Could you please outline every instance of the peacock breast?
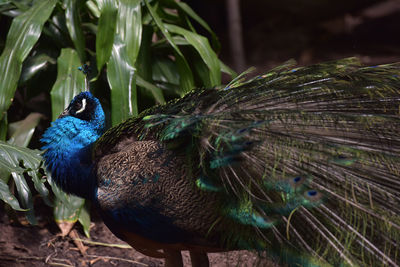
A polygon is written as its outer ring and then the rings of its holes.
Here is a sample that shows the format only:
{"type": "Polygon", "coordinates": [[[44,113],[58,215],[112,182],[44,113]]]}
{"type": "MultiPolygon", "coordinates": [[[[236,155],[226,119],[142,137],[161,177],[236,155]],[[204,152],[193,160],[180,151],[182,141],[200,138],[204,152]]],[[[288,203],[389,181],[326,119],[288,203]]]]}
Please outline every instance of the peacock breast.
{"type": "Polygon", "coordinates": [[[192,240],[203,240],[210,228],[218,219],[218,213],[215,208],[217,200],[212,193],[205,193],[198,190],[185,162],[185,157],[177,154],[173,151],[169,150],[161,143],[152,140],[136,141],[119,148],[118,152],[108,154],[100,158],[96,164],[95,169],[97,179],[96,202],[100,209],[106,223],[114,231],[117,236],[125,236],[127,231],[162,243],[193,242],[192,240]]]}

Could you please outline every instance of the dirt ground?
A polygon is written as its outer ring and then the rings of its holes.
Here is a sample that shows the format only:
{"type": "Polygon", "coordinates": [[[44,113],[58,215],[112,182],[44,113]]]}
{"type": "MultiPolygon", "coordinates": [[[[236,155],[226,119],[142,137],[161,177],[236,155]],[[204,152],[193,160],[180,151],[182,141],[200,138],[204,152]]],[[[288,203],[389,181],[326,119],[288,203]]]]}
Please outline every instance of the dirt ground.
{"type": "MultiPolygon", "coordinates": [[[[102,222],[98,218],[94,218],[91,228],[91,243],[83,242],[81,249],[84,253],[79,250],[80,244],[75,243],[71,235],[62,238],[55,223],[48,219],[47,215],[39,216],[39,224],[35,226],[12,223],[2,208],[0,210],[0,267],[14,267],[33,266],[37,267],[46,266],[61,266],[68,267],[83,266],[104,267],[108,266],[135,267],[155,267],[164,265],[163,260],[148,257],[128,247],[128,245],[114,236],[102,222]],[[122,245],[124,247],[110,247],[110,246],[122,245]]],[[[268,260],[260,260],[257,255],[246,251],[235,251],[226,253],[210,253],[209,256],[211,266],[216,267],[239,266],[248,267],[262,264],[262,266],[277,266],[268,260]]],[[[79,227],[75,227],[74,233],[78,239],[88,240],[79,227]]],[[[184,265],[189,267],[189,256],[187,252],[183,252],[184,265]]]]}

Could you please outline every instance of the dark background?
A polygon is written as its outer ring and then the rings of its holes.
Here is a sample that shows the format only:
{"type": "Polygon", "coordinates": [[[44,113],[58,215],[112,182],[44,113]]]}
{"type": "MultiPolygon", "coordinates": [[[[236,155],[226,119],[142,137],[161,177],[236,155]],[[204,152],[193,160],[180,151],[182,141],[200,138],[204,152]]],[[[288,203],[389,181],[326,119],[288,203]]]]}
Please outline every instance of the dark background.
{"type": "MultiPolygon", "coordinates": [[[[242,0],[240,4],[242,32],[242,40],[244,47],[245,68],[252,66],[257,66],[257,72],[262,72],[287,60],[293,58],[301,65],[306,65],[319,62],[353,56],[359,57],[364,64],[371,65],[400,61],[400,1],[396,0],[298,0],[271,0],[267,1],[255,0],[242,0]]],[[[222,60],[237,71],[243,71],[243,67],[235,66],[234,58],[238,56],[231,53],[230,47],[229,32],[227,1],[219,0],[207,0],[201,1],[191,0],[186,1],[211,27],[216,33],[222,44],[220,54],[222,60]]]]}

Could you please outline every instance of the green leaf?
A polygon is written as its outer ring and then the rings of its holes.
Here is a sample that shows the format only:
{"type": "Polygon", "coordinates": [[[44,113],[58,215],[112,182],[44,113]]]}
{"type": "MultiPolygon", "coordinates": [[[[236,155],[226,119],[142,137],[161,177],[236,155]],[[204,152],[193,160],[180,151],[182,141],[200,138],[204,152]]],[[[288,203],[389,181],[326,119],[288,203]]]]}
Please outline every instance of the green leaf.
{"type": "Polygon", "coordinates": [[[36,225],[37,221],[34,213],[34,209],[32,195],[31,191],[29,187],[23,174],[20,174],[13,172],[11,174],[14,180],[17,189],[18,195],[23,207],[27,209],[25,214],[30,224],[36,225]]]}
{"type": "MultiPolygon", "coordinates": [[[[16,145],[20,147],[27,147],[30,141],[35,129],[39,122],[42,117],[41,113],[30,113],[24,120],[16,122],[9,124],[11,138],[7,141],[9,144],[16,145]]],[[[27,172],[32,179],[35,188],[39,193],[42,197],[47,205],[52,206],[51,202],[48,198],[49,193],[47,188],[45,185],[45,180],[40,179],[38,176],[39,174],[37,170],[32,170],[27,172]]],[[[32,200],[29,192],[25,192],[26,189],[25,184],[26,184],[25,179],[23,176],[18,177],[18,181],[23,181],[19,191],[23,190],[23,195],[27,197],[25,201],[28,203],[24,206],[28,207],[33,210],[33,206],[25,206],[28,205],[32,205],[32,200]]],[[[28,217],[34,217],[33,211],[28,214],[28,217]]],[[[28,218],[31,222],[33,220],[28,218]]]]}
{"type": "Polygon", "coordinates": [[[220,60],[221,71],[231,76],[232,79],[236,77],[238,75],[234,70],[230,68],[225,64],[221,61],[220,60]]]}
{"type": "MultiPolygon", "coordinates": [[[[23,207],[28,209],[26,214],[27,218],[32,225],[37,223],[36,219],[34,215],[32,195],[30,190],[28,186],[23,173],[27,170],[29,175],[36,171],[40,168],[41,162],[41,158],[40,154],[41,152],[37,150],[33,150],[17,146],[4,142],[0,141],[0,168],[4,174],[4,170],[5,171],[11,174],[13,178],[23,207]]],[[[15,201],[10,199],[14,206],[15,208],[15,201]]],[[[2,191],[7,195],[7,191],[2,191]]]]}
{"type": "Polygon", "coordinates": [[[142,38],[140,46],[140,48],[138,56],[136,63],[137,70],[139,75],[144,79],[149,82],[151,82],[152,78],[152,65],[151,67],[152,59],[151,49],[153,32],[153,27],[146,25],[148,26],[143,26],[142,34],[142,38]]]}
{"type": "Polygon", "coordinates": [[[98,9],[101,10],[102,10],[104,2],[104,0],[95,0],[95,3],[98,9]]]}
{"type": "Polygon", "coordinates": [[[0,118],[0,139],[1,141],[5,141],[6,140],[7,132],[7,127],[8,129],[7,125],[8,123],[7,118],[7,114],[6,112],[4,116],[1,120],[0,118]]]}
{"type": "Polygon", "coordinates": [[[30,113],[24,120],[15,122],[9,124],[9,133],[11,136],[9,140],[8,141],[9,143],[24,147],[27,147],[35,130],[35,128],[38,124],[42,116],[40,113],[30,113]]]}
{"type": "Polygon", "coordinates": [[[172,2],[175,4],[183,11],[193,19],[197,22],[211,34],[212,39],[212,43],[217,52],[218,51],[220,50],[220,44],[216,35],[211,29],[207,23],[200,17],[196,14],[190,6],[183,2],[179,1],[175,1],[171,0],[170,2],[172,2]]]}
{"type": "Polygon", "coordinates": [[[163,23],[158,15],[150,4],[148,0],[145,0],[146,5],[157,26],[173,48],[175,52],[175,56],[180,76],[180,83],[182,88],[181,95],[183,95],[187,92],[194,88],[194,81],[192,72],[187,62],[182,53],[177,46],[166,28],[165,28],[163,23]]]}
{"type": "Polygon", "coordinates": [[[120,39],[119,35],[116,35],[114,41],[112,53],[110,60],[107,66],[108,68],[107,77],[111,92],[111,98],[112,112],[111,117],[112,125],[116,125],[130,117],[138,114],[136,85],[135,78],[136,69],[127,62],[128,58],[126,51],[126,44],[120,39]]]}
{"type": "Polygon", "coordinates": [[[99,20],[96,38],[96,54],[98,73],[100,74],[101,70],[103,66],[109,59],[111,54],[114,38],[116,27],[117,18],[118,10],[117,1],[109,0],[104,0],[103,3],[99,20]]]}
{"type": "Polygon", "coordinates": [[[137,85],[138,85],[149,90],[154,97],[157,103],[162,104],[166,103],[163,95],[161,89],[154,85],[144,80],[144,79],[137,75],[136,79],[137,81],[137,85]]]}
{"type": "Polygon", "coordinates": [[[6,182],[1,179],[0,180],[0,199],[2,200],[9,205],[15,210],[22,211],[26,211],[26,209],[22,209],[20,206],[18,201],[14,195],[12,194],[11,193],[8,186],[6,182]]]}
{"type": "Polygon", "coordinates": [[[23,84],[30,80],[31,78],[41,71],[45,69],[46,69],[49,64],[55,64],[56,62],[53,58],[45,54],[40,54],[30,57],[24,62],[20,79],[20,84],[23,84]]]}
{"type": "Polygon", "coordinates": [[[4,168],[12,172],[22,173],[25,170],[19,166],[20,162],[22,161],[24,168],[31,170],[38,170],[41,164],[42,159],[40,153],[42,152],[38,150],[33,150],[26,148],[10,144],[6,142],[0,141],[0,168],[4,168]]]}
{"type": "Polygon", "coordinates": [[[78,220],[81,210],[85,202],[86,201],[82,198],[72,195],[66,193],[56,185],[52,179],[50,174],[47,175],[47,180],[51,186],[52,190],[56,197],[55,201],[54,210],[54,218],[57,223],[67,222],[74,223],[78,220]]]}
{"type": "Polygon", "coordinates": [[[209,75],[211,86],[215,86],[220,85],[221,81],[221,77],[220,66],[218,58],[216,54],[212,49],[208,42],[207,38],[197,34],[175,25],[169,24],[164,24],[165,28],[169,31],[178,34],[182,35],[197,51],[200,55],[202,59],[209,69],[209,75]]]}
{"type": "Polygon", "coordinates": [[[49,191],[46,186],[45,184],[46,180],[41,178],[41,174],[37,171],[36,170],[34,171],[28,171],[28,175],[32,178],[33,183],[36,190],[40,195],[43,199],[45,203],[49,206],[53,206],[53,203],[50,201],[49,196],[49,191]]]}
{"type": "Polygon", "coordinates": [[[68,27],[67,29],[65,14],[60,10],[59,10],[49,19],[48,23],[49,22],[48,26],[43,29],[43,33],[51,39],[55,44],[57,48],[57,51],[63,47],[72,45],[71,40],[69,34],[68,27]]]}
{"type": "Polygon", "coordinates": [[[83,28],[86,29],[86,30],[94,35],[97,35],[98,30],[98,26],[96,24],[92,23],[82,23],[83,28]]]}
{"type": "Polygon", "coordinates": [[[172,9],[165,6],[159,0],[158,4],[158,8],[156,8],[157,13],[160,18],[165,22],[166,22],[173,24],[179,24],[182,20],[182,19],[175,10],[172,9]]]}
{"type": "Polygon", "coordinates": [[[8,11],[11,10],[15,9],[15,5],[10,2],[11,1],[6,1],[2,0],[1,2],[0,0],[0,13],[3,13],[8,11]]]}
{"type": "Polygon", "coordinates": [[[86,62],[85,49],[85,38],[83,33],[81,20],[79,14],[79,4],[80,0],[64,0],[64,4],[66,8],[65,13],[67,27],[71,38],[78,53],[80,58],[81,62],[86,62]]]}
{"type": "MultiPolygon", "coordinates": [[[[137,85],[146,90],[141,92],[147,95],[147,94],[153,96],[157,103],[165,103],[164,95],[161,89],[152,83],[153,82],[152,77],[152,58],[151,49],[153,30],[152,26],[144,26],[142,33],[142,39],[139,52],[136,63],[137,69],[137,85]]],[[[179,78],[177,75],[178,79],[179,84],[179,78]]]]}
{"type": "Polygon", "coordinates": [[[118,12],[118,16],[116,32],[110,60],[109,59],[107,77],[111,90],[112,120],[112,124],[115,125],[123,121],[129,117],[138,115],[136,79],[136,71],[135,64],[137,56],[139,52],[142,30],[141,17],[140,0],[121,0],[118,12]]]}
{"type": "Polygon", "coordinates": [[[8,33],[5,47],[1,56],[0,57],[0,71],[1,75],[0,82],[0,86],[2,93],[0,96],[0,119],[2,119],[6,111],[11,104],[19,79],[23,62],[40,36],[44,24],[48,19],[53,10],[57,0],[43,0],[41,1],[36,1],[34,6],[14,19],[8,33]]]}
{"type": "Polygon", "coordinates": [[[198,55],[193,55],[193,59],[192,66],[195,70],[195,74],[199,76],[202,83],[203,83],[205,87],[210,88],[215,87],[215,85],[211,82],[210,77],[210,72],[208,67],[207,66],[201,59],[198,55]]]}
{"type": "Polygon", "coordinates": [[[93,16],[96,16],[94,17],[99,18],[101,14],[101,13],[98,7],[95,2],[94,2],[90,0],[86,2],[86,5],[91,12],[93,16]]]}
{"type": "MultiPolygon", "coordinates": [[[[40,113],[30,113],[24,120],[16,122],[9,124],[11,137],[8,141],[8,143],[22,147],[27,147],[34,132],[35,128],[38,124],[42,116],[40,113]]],[[[24,206],[30,209],[27,215],[29,221],[32,222],[34,221],[33,207],[32,198],[28,187],[28,192],[25,187],[27,187],[25,179],[22,175],[18,175],[21,177],[14,177],[14,180],[17,179],[16,183],[19,194],[24,196],[24,206]],[[17,184],[17,181],[22,184],[20,185],[17,184]]],[[[32,179],[35,188],[43,198],[47,205],[51,206],[52,205],[48,197],[49,193],[44,183],[44,180],[39,179],[37,170],[29,171],[28,170],[28,174],[32,179]]]]}
{"type": "Polygon", "coordinates": [[[23,0],[15,1],[15,0],[10,2],[14,3],[12,4],[15,5],[18,9],[19,10],[24,11],[28,10],[30,6],[31,6],[33,1],[31,0],[23,0]]]}
{"type": "Polygon", "coordinates": [[[174,84],[179,85],[179,78],[178,71],[176,66],[172,61],[172,60],[168,58],[160,57],[161,58],[156,58],[153,62],[152,68],[153,70],[153,80],[157,81],[166,82],[174,84]]]}
{"type": "Polygon", "coordinates": [[[76,51],[70,48],[66,48],[61,50],[61,54],[57,60],[57,66],[58,70],[57,79],[51,91],[52,111],[52,120],[55,120],[62,112],[67,106],[75,95],[76,95],[80,92],[84,91],[85,81],[85,76],[77,69],[80,65],[80,61],[78,55],[76,51]]]}
{"type": "MultiPolygon", "coordinates": [[[[6,180],[5,176],[8,174],[9,176],[11,173],[12,172],[16,172],[21,173],[25,170],[24,169],[18,166],[14,166],[11,164],[6,160],[2,158],[0,158],[0,169],[3,176],[4,173],[4,176],[0,177],[5,180],[6,180]]],[[[1,154],[1,149],[0,152],[1,154]]]]}
{"type": "Polygon", "coordinates": [[[130,65],[135,67],[136,60],[139,52],[141,41],[142,35],[142,31],[141,4],[140,6],[141,0],[120,0],[119,13],[119,19],[118,24],[117,31],[123,41],[126,42],[126,47],[128,55],[130,65]]]}
{"type": "Polygon", "coordinates": [[[90,237],[90,221],[91,223],[90,215],[89,210],[90,212],[90,207],[89,202],[85,202],[85,204],[81,210],[78,219],[83,228],[85,234],[89,239],[90,237]]]}

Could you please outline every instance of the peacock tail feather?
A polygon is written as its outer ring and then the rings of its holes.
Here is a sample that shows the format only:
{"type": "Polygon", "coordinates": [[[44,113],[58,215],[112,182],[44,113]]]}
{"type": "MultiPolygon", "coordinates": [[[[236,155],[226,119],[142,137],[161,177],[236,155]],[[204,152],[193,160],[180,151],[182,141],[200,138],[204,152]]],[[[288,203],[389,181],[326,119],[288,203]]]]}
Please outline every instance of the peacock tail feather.
{"type": "MultiPolygon", "coordinates": [[[[398,266],[400,259],[400,64],[361,67],[358,61],[352,58],[305,67],[296,68],[290,63],[245,82],[237,82],[225,88],[193,91],[181,99],[151,109],[109,130],[97,141],[94,153],[95,159],[111,153],[125,144],[134,141],[157,141],[183,158],[186,177],[191,186],[206,196],[212,195],[215,202],[212,212],[218,214],[206,230],[207,236],[211,237],[223,228],[219,242],[225,247],[236,249],[255,249],[277,257],[290,264],[306,266],[398,266]]],[[[201,214],[212,211],[196,208],[201,214]]]]}

